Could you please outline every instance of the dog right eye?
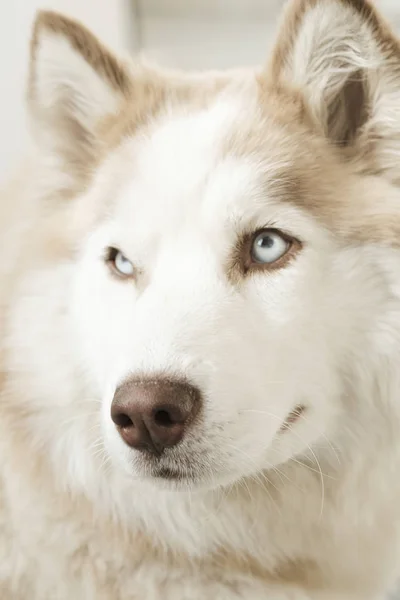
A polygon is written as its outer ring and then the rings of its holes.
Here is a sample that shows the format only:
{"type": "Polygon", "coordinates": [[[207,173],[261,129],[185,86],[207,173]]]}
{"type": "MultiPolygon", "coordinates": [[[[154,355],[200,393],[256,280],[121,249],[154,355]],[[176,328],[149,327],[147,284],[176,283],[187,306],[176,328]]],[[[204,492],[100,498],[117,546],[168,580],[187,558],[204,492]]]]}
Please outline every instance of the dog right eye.
{"type": "Polygon", "coordinates": [[[121,251],[116,248],[108,248],[106,255],[106,263],[109,267],[112,273],[123,279],[132,278],[135,274],[135,269],[132,263],[125,256],[121,251]]]}

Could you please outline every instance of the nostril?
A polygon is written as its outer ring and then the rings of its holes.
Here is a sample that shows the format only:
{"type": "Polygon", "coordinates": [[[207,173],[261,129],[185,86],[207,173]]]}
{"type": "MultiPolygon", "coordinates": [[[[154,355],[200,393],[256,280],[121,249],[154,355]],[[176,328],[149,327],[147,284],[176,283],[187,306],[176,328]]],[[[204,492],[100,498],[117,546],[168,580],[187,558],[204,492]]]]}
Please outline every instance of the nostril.
{"type": "Polygon", "coordinates": [[[164,450],[178,445],[184,437],[194,421],[201,408],[202,400],[200,391],[186,382],[160,379],[155,380],[137,379],[129,379],[116,390],[111,407],[111,417],[123,441],[130,447],[143,452],[151,453],[158,457],[164,450]]]}
{"type": "Polygon", "coordinates": [[[159,426],[166,427],[170,427],[176,424],[170,413],[166,410],[157,410],[154,415],[154,419],[155,423],[159,426]]]}
{"type": "Polygon", "coordinates": [[[123,413],[113,414],[113,420],[114,422],[119,428],[124,429],[132,427],[134,427],[134,424],[131,418],[126,414],[123,413]]]}

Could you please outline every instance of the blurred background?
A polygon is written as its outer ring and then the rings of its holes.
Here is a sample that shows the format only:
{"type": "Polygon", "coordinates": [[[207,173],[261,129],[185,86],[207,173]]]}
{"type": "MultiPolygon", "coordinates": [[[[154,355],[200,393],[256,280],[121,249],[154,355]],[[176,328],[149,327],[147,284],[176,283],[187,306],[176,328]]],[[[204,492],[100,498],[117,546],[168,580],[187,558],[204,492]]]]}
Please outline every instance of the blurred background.
{"type": "MultiPolygon", "coordinates": [[[[25,123],[24,98],[30,32],[35,12],[40,8],[50,8],[78,18],[93,30],[103,41],[116,50],[131,53],[142,52],[165,65],[187,68],[222,68],[232,66],[259,64],[267,54],[283,4],[285,0],[0,0],[0,31],[1,49],[0,56],[1,92],[0,131],[0,183],[12,170],[23,149],[27,135],[25,123]]],[[[375,0],[395,27],[400,33],[400,0],[375,0]]]]}

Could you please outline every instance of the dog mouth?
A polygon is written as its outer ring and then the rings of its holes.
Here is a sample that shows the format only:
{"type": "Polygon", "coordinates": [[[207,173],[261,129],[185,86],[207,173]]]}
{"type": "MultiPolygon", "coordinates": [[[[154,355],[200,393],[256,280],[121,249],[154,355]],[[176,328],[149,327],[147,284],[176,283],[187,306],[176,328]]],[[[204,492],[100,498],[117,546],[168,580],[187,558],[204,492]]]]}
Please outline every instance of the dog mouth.
{"type": "Polygon", "coordinates": [[[291,429],[296,422],[301,418],[306,410],[306,407],[303,405],[297,405],[288,415],[280,428],[279,433],[283,433],[291,429]]]}
{"type": "Polygon", "coordinates": [[[154,460],[149,457],[142,465],[143,473],[145,478],[176,487],[193,484],[202,476],[202,470],[200,465],[196,466],[195,461],[191,461],[188,465],[188,458],[176,457],[173,459],[164,457],[154,460]]]}
{"type": "MultiPolygon", "coordinates": [[[[180,464],[171,464],[171,460],[165,461],[155,460],[148,460],[143,467],[145,472],[144,476],[150,480],[157,481],[161,484],[176,489],[185,488],[188,486],[196,485],[199,481],[203,479],[204,473],[196,473],[193,464],[183,464],[179,461],[180,464]]],[[[299,404],[287,415],[278,432],[281,435],[291,430],[295,424],[299,421],[307,409],[305,405],[299,404]]]]}
{"type": "Polygon", "coordinates": [[[178,490],[176,491],[183,490],[192,489],[202,482],[202,477],[196,476],[192,472],[181,469],[161,466],[152,468],[150,475],[150,479],[154,482],[159,484],[163,489],[178,490]]]}
{"type": "Polygon", "coordinates": [[[162,480],[174,481],[178,482],[184,479],[186,480],[187,476],[178,471],[178,470],[167,467],[161,467],[159,468],[155,468],[152,473],[152,477],[162,480]]]}

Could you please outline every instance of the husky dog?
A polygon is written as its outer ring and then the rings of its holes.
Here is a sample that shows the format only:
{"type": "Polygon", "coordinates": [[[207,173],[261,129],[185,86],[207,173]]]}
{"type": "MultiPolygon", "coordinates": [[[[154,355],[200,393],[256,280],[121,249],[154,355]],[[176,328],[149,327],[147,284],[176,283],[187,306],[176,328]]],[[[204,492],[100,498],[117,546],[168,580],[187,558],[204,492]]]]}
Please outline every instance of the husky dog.
{"type": "Polygon", "coordinates": [[[34,149],[26,165],[2,195],[0,213],[2,249],[0,284],[1,326],[0,371],[0,598],[6,600],[382,600],[396,584],[400,563],[400,44],[374,7],[364,0],[293,0],[287,8],[267,67],[225,72],[183,73],[115,57],[84,26],[50,11],[38,14],[32,39],[28,102],[34,149]]]}

